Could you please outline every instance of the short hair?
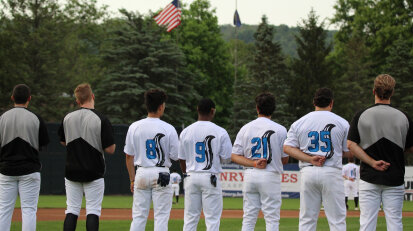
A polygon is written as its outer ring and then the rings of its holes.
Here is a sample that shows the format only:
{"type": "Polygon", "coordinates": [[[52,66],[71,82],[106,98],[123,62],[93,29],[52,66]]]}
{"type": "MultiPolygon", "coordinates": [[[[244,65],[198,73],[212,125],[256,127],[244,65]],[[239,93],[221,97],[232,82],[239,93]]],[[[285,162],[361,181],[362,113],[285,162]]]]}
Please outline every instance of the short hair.
{"type": "Polygon", "coordinates": [[[266,93],[262,93],[257,96],[256,95],[255,102],[257,107],[260,115],[261,114],[267,116],[271,116],[274,111],[276,106],[275,103],[275,98],[273,94],[265,92],[266,93]]]}
{"type": "Polygon", "coordinates": [[[199,114],[204,115],[209,115],[211,111],[211,110],[215,108],[215,104],[212,100],[208,98],[203,98],[205,99],[201,99],[198,104],[198,109],[197,109],[199,114]]]}
{"type": "Polygon", "coordinates": [[[321,108],[324,108],[330,105],[330,104],[334,98],[332,90],[328,88],[319,88],[315,93],[313,100],[314,105],[321,108]]]}
{"type": "Polygon", "coordinates": [[[13,88],[13,92],[12,95],[15,103],[18,104],[22,104],[26,103],[31,95],[31,91],[29,87],[25,84],[18,84],[13,88]]]}
{"type": "Polygon", "coordinates": [[[379,74],[374,81],[374,87],[375,95],[381,99],[381,100],[385,100],[390,99],[390,98],[393,94],[394,88],[396,83],[395,79],[391,76],[387,74],[379,74]]]}
{"type": "Polygon", "coordinates": [[[93,93],[90,84],[86,83],[81,83],[83,84],[80,84],[75,88],[74,93],[77,101],[81,104],[82,104],[86,103],[92,99],[92,95],[93,93]]]}
{"type": "Polygon", "coordinates": [[[348,162],[354,163],[355,162],[353,157],[349,157],[348,160],[348,162]]]}
{"type": "Polygon", "coordinates": [[[146,91],[144,95],[145,102],[146,108],[148,112],[157,112],[159,106],[166,102],[167,96],[165,92],[161,90],[157,89],[151,89],[147,91],[146,91]]]}

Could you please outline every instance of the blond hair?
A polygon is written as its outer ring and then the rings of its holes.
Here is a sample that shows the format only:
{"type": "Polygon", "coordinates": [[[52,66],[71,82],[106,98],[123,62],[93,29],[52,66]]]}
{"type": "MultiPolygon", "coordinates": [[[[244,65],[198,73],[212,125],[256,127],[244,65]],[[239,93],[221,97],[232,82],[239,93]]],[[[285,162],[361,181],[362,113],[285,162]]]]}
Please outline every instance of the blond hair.
{"type": "Polygon", "coordinates": [[[391,76],[387,74],[379,74],[374,81],[374,89],[375,93],[381,100],[385,100],[390,99],[390,98],[393,94],[394,88],[396,83],[395,79],[391,76]]]}
{"type": "Polygon", "coordinates": [[[75,88],[74,93],[77,101],[81,104],[83,104],[89,102],[92,98],[92,90],[90,84],[86,83],[81,83],[83,84],[80,84],[75,88]]]}

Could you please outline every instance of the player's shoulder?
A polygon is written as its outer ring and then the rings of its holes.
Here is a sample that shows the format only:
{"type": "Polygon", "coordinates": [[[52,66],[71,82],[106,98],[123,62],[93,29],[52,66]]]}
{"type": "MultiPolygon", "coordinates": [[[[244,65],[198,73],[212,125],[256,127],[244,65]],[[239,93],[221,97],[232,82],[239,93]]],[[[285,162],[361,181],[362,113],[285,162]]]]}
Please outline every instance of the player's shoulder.
{"type": "Polygon", "coordinates": [[[340,116],[332,112],[332,115],[337,121],[339,123],[343,126],[345,127],[349,127],[349,122],[347,120],[340,116]]]}

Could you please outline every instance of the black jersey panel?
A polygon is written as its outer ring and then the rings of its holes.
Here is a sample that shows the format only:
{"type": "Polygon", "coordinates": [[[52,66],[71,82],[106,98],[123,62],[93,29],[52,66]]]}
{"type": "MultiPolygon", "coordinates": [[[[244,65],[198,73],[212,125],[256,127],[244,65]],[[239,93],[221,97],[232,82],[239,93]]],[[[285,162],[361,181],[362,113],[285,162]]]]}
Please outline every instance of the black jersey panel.
{"type": "Polygon", "coordinates": [[[41,165],[38,155],[38,151],[32,147],[29,143],[22,139],[18,137],[13,140],[1,148],[0,153],[0,173],[6,175],[13,176],[17,176],[29,174],[40,171],[41,165]]]}
{"type": "Polygon", "coordinates": [[[67,155],[65,173],[65,177],[71,181],[84,182],[89,182],[103,177],[105,170],[105,162],[102,153],[97,150],[84,140],[81,137],[70,142],[67,146],[67,155]]]}
{"type": "Polygon", "coordinates": [[[365,181],[370,183],[383,185],[390,186],[398,186],[404,184],[404,176],[405,172],[404,159],[404,150],[394,143],[385,138],[383,138],[378,141],[366,149],[365,148],[365,152],[371,157],[376,160],[383,160],[390,163],[390,167],[385,172],[378,171],[374,169],[369,165],[362,162],[360,169],[360,173],[361,179],[365,181]]]}

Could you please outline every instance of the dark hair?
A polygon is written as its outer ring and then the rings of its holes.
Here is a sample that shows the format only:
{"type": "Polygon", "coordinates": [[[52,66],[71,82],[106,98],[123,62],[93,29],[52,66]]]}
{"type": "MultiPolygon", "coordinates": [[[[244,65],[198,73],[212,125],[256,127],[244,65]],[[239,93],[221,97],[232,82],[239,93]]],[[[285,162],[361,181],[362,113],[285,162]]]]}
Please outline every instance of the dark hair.
{"type": "Polygon", "coordinates": [[[319,88],[316,92],[314,96],[313,101],[314,105],[321,108],[325,108],[325,107],[329,106],[333,99],[333,93],[331,89],[327,88],[319,88]]]}
{"type": "Polygon", "coordinates": [[[23,104],[27,102],[31,94],[30,88],[27,85],[23,84],[19,84],[15,86],[13,90],[13,94],[14,102],[17,104],[23,104]]]}
{"type": "Polygon", "coordinates": [[[205,99],[201,99],[198,104],[198,113],[202,115],[209,115],[210,111],[215,108],[215,104],[212,100],[208,98],[203,98],[205,99]]]}
{"type": "Polygon", "coordinates": [[[349,157],[348,160],[348,162],[354,163],[355,162],[353,157],[349,157]]]}
{"type": "Polygon", "coordinates": [[[258,109],[260,115],[261,114],[267,116],[271,116],[275,109],[275,98],[273,94],[269,93],[261,93],[255,98],[255,102],[258,109]]]}
{"type": "Polygon", "coordinates": [[[157,112],[159,106],[166,102],[167,97],[166,93],[161,90],[157,89],[151,89],[147,91],[146,91],[144,95],[146,108],[148,112],[157,112]]]}

